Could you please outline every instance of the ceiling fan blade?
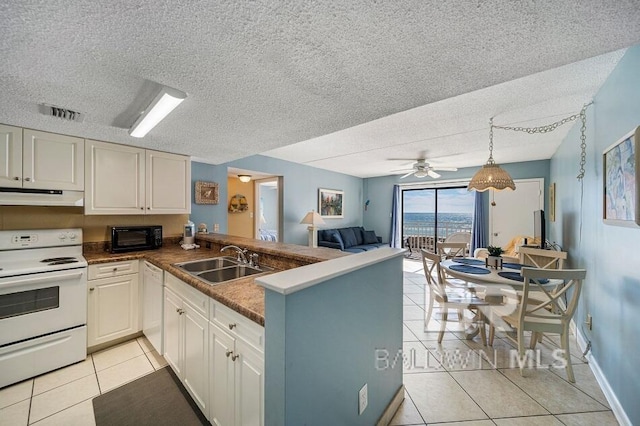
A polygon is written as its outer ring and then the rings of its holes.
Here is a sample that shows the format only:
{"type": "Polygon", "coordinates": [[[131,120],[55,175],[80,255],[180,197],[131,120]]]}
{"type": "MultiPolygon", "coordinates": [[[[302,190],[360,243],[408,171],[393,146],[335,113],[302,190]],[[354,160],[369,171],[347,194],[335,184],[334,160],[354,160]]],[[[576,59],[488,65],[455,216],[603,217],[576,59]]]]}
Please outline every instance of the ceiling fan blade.
{"type": "Polygon", "coordinates": [[[399,169],[397,170],[392,170],[391,173],[407,172],[415,170],[413,169],[399,169]]]}
{"type": "Polygon", "coordinates": [[[457,171],[458,169],[454,167],[432,167],[432,170],[445,171],[457,171]]]}
{"type": "Polygon", "coordinates": [[[412,171],[406,174],[399,178],[402,179],[403,179],[414,174],[414,171],[412,171]]]}
{"type": "Polygon", "coordinates": [[[427,173],[429,176],[435,179],[440,177],[441,175],[432,170],[428,170],[427,173]]]}

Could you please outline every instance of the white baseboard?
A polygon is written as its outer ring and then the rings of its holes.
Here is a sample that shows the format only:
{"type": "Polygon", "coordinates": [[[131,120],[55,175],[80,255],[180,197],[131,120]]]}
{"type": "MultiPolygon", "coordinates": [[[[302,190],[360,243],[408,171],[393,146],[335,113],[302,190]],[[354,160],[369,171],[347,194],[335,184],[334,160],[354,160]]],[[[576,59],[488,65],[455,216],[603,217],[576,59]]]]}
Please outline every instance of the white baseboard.
{"type": "MultiPolygon", "coordinates": [[[[613,413],[620,425],[627,426],[632,426],[632,424],[625,412],[604,374],[600,368],[591,351],[585,356],[589,363],[588,364],[593,373],[611,408],[613,413]]],[[[577,337],[577,344],[581,351],[584,352],[588,344],[587,339],[578,331],[574,321],[572,319],[570,327],[577,337]]]]}

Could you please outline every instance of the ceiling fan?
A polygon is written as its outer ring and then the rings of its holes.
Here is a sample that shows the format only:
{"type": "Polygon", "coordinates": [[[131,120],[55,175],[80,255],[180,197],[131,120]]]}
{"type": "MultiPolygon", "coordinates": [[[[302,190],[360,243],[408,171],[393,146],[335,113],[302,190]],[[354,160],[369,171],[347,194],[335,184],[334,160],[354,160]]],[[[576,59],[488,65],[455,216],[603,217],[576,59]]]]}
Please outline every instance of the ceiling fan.
{"type": "Polygon", "coordinates": [[[418,178],[422,178],[428,176],[435,179],[441,177],[441,175],[435,171],[457,171],[457,168],[453,167],[434,167],[429,164],[424,158],[418,158],[411,168],[413,169],[395,170],[391,172],[402,172],[409,171],[399,179],[403,179],[412,175],[418,178]]]}

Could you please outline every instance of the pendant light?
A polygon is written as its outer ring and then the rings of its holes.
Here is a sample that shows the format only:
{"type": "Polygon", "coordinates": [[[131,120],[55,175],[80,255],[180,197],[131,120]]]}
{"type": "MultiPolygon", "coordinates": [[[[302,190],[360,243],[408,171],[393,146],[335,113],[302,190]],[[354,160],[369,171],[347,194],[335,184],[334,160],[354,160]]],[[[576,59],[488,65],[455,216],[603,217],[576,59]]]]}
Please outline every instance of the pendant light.
{"type": "Polygon", "coordinates": [[[467,190],[474,190],[482,192],[490,189],[499,191],[501,190],[508,189],[515,190],[515,184],[510,175],[497,164],[495,162],[492,155],[493,149],[493,118],[490,119],[489,148],[490,154],[486,164],[474,175],[469,184],[467,190]]]}

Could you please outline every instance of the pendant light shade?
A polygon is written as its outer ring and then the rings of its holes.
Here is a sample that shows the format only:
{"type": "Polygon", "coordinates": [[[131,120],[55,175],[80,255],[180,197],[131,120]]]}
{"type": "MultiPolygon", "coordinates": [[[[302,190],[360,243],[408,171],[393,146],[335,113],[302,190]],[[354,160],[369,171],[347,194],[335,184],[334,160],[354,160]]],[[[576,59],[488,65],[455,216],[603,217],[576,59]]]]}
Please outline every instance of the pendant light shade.
{"type": "Polygon", "coordinates": [[[490,120],[490,141],[489,146],[490,154],[487,162],[472,178],[467,188],[469,191],[474,190],[482,192],[488,190],[499,190],[509,189],[514,190],[516,189],[515,184],[510,175],[497,164],[495,162],[492,155],[493,147],[493,117],[490,120]]]}

